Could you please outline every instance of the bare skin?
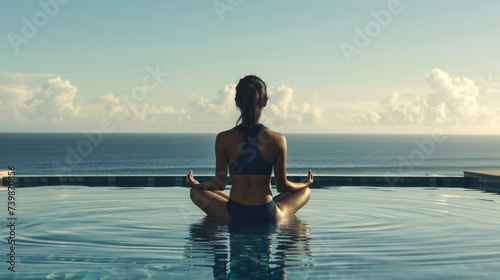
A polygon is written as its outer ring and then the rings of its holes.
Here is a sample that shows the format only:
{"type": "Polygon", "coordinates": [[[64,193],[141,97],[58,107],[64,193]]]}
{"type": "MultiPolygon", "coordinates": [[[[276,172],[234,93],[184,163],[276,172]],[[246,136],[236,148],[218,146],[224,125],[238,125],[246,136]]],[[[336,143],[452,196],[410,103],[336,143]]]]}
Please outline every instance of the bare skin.
{"type": "Polygon", "coordinates": [[[271,175],[231,175],[232,187],[229,196],[224,193],[228,163],[237,159],[241,152],[241,147],[245,137],[233,130],[223,131],[217,135],[215,148],[216,158],[216,175],[214,179],[203,184],[194,179],[192,170],[186,176],[186,184],[191,187],[191,200],[209,216],[229,219],[231,218],[225,206],[229,198],[238,203],[248,205],[261,205],[274,200],[276,205],[275,219],[285,218],[294,215],[300,208],[306,204],[310,197],[310,185],[313,181],[313,175],[310,169],[308,173],[308,178],[301,182],[291,182],[286,179],[286,160],[287,146],[285,137],[280,133],[267,129],[260,132],[257,140],[259,145],[260,152],[265,161],[274,164],[274,169],[276,189],[280,193],[273,198],[271,187],[271,175]]]}

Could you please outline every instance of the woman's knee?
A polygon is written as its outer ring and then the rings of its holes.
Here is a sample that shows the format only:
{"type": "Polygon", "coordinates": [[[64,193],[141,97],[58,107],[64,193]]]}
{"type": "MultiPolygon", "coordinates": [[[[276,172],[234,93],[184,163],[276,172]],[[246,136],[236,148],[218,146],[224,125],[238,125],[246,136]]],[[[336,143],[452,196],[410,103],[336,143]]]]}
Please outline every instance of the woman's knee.
{"type": "Polygon", "coordinates": [[[193,203],[197,206],[205,212],[210,203],[210,199],[205,195],[204,191],[199,190],[192,188],[191,188],[190,192],[190,196],[193,203]]]}
{"type": "Polygon", "coordinates": [[[310,196],[310,188],[308,187],[306,187],[301,189],[297,191],[296,191],[301,200],[305,201],[303,202],[304,204],[309,200],[310,196]]]}

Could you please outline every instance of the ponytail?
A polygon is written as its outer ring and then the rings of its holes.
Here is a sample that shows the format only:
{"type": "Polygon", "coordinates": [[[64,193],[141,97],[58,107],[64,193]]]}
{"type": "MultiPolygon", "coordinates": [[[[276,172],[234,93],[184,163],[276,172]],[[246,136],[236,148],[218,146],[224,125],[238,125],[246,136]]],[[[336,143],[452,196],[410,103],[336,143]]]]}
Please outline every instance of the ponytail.
{"type": "Polygon", "coordinates": [[[255,124],[260,117],[265,100],[267,98],[266,85],[260,78],[254,75],[249,75],[240,80],[236,88],[236,95],[235,97],[236,105],[240,111],[240,116],[236,122],[235,129],[239,132],[246,134],[255,124]]]}

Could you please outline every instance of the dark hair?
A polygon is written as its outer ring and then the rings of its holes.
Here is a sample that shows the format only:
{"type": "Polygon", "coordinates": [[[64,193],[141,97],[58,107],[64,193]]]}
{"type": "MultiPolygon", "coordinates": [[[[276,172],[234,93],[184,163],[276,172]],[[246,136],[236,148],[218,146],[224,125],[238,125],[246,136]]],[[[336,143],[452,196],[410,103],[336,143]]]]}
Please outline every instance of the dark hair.
{"type": "Polygon", "coordinates": [[[266,84],[258,77],[254,75],[248,75],[241,79],[236,87],[236,94],[235,99],[236,105],[240,111],[241,114],[236,123],[235,129],[239,132],[246,133],[255,125],[260,116],[266,100],[267,96],[266,84]],[[241,124],[237,124],[241,119],[241,124]]]}

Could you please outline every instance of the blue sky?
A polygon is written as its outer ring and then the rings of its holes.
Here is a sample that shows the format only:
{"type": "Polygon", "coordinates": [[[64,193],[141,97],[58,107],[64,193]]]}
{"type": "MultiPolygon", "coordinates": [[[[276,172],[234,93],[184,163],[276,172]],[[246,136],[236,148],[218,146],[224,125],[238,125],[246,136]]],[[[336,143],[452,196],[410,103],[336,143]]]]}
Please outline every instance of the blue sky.
{"type": "Polygon", "coordinates": [[[192,1],[73,1],[42,0],[38,1],[5,1],[0,4],[0,131],[79,132],[98,128],[103,119],[113,124],[113,132],[215,132],[230,128],[239,116],[234,104],[234,85],[246,74],[258,74],[267,84],[271,97],[269,105],[264,112],[263,122],[278,131],[305,133],[431,133],[437,130],[452,134],[488,134],[500,132],[500,39],[498,35],[500,6],[499,1],[250,1],[246,0],[192,1]],[[348,55],[342,45],[356,51],[348,55]]]}

